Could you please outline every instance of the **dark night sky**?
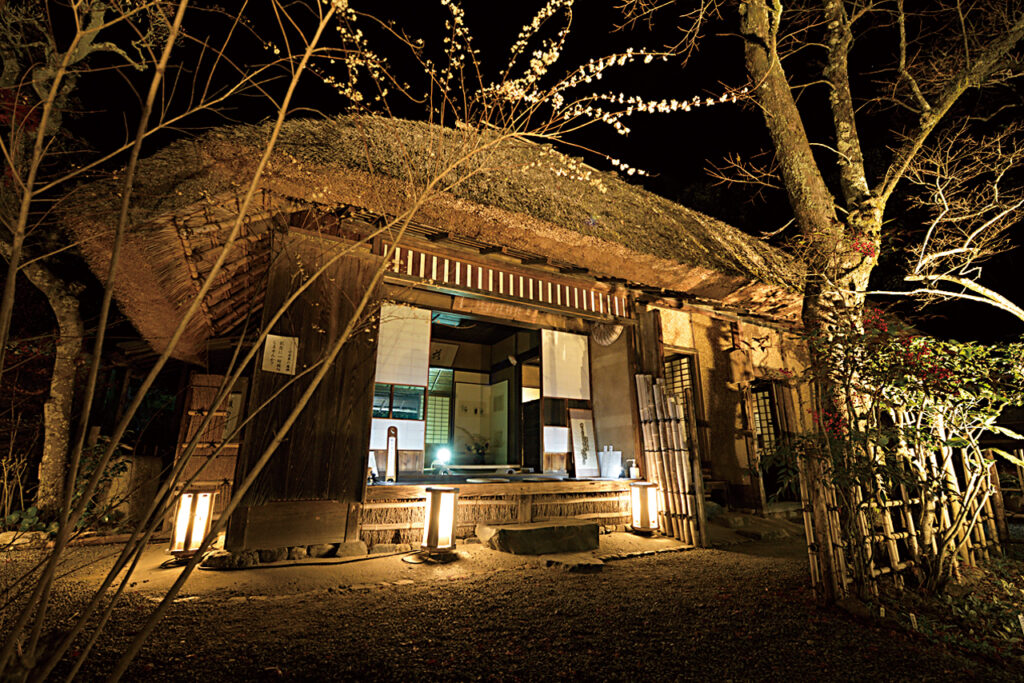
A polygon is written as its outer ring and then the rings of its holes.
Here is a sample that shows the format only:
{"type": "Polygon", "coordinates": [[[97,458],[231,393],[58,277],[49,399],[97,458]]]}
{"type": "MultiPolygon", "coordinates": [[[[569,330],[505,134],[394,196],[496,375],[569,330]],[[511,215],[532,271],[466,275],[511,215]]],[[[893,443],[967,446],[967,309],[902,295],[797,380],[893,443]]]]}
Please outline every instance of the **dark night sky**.
{"type": "MultiPolygon", "coordinates": [[[[728,151],[748,155],[763,147],[767,136],[761,115],[754,107],[728,104],[686,113],[636,115],[628,122],[633,132],[626,138],[598,125],[570,140],[651,172],[651,178],[631,179],[664,196],[723,219],[756,236],[779,229],[791,217],[783,194],[754,199],[746,188],[717,185],[704,171],[710,162],[719,162],[728,151]]],[[[601,81],[601,90],[636,94],[655,99],[687,99],[695,95],[716,96],[726,88],[745,84],[739,38],[729,34],[735,27],[727,23],[714,27],[704,49],[683,68],[676,62],[628,68],[601,81]]],[[[562,69],[628,47],[655,47],[676,39],[676,22],[666,13],[652,31],[609,32],[619,16],[611,1],[578,3],[574,12],[573,27],[561,64],[562,69]]],[[[1012,317],[979,304],[930,306],[920,328],[936,334],[989,341],[1017,337],[1024,327],[1012,317]]],[[[529,19],[539,3],[504,4],[496,17],[493,2],[465,2],[466,15],[485,69],[500,65],[520,26],[529,19]]],[[[125,81],[118,75],[103,87],[82,89],[80,105],[84,113],[74,124],[76,133],[101,148],[125,133],[109,102],[121,102],[125,122],[132,122],[135,106],[125,81]]],[[[384,7],[370,6],[374,12],[392,11],[397,22],[429,44],[443,33],[444,10],[439,5],[399,3],[384,7]]],[[[274,113],[264,100],[248,99],[228,110],[225,115],[207,115],[194,118],[191,130],[238,121],[257,121],[274,113]]],[[[985,270],[985,283],[1019,301],[1024,300],[1015,268],[1017,256],[1012,253],[994,260],[985,270]]],[[[343,110],[345,103],[334,92],[311,79],[299,93],[298,106],[330,114],[343,110]]],[[[257,63],[267,56],[256,40],[243,39],[231,54],[241,62],[257,63]]],[[[827,117],[806,116],[806,126],[814,139],[831,142],[827,117]]],[[[887,259],[878,270],[878,287],[897,288],[894,267],[899,257],[887,259]]],[[[423,118],[424,106],[392,99],[393,111],[406,118],[423,118]]],[[[891,204],[888,216],[899,220],[898,232],[905,233],[913,228],[915,217],[901,214],[897,203],[891,204]]],[[[879,131],[891,112],[874,118],[867,114],[861,125],[865,137],[879,131]]],[[[822,92],[811,89],[801,94],[801,106],[811,113],[822,98],[822,92]]],[[[254,27],[265,36],[277,30],[271,16],[255,16],[254,27]]],[[[396,48],[380,41],[378,50],[392,58],[398,69],[407,68],[396,48]]],[[[879,301],[911,316],[919,307],[915,302],[879,301]]],[[[154,136],[149,152],[184,133],[178,132],[154,136]]],[[[583,153],[589,162],[600,169],[611,170],[606,158],[583,153]]],[[[796,235],[792,226],[771,241],[779,246],[796,235]]],[[[855,83],[862,93],[868,85],[855,83]]]]}

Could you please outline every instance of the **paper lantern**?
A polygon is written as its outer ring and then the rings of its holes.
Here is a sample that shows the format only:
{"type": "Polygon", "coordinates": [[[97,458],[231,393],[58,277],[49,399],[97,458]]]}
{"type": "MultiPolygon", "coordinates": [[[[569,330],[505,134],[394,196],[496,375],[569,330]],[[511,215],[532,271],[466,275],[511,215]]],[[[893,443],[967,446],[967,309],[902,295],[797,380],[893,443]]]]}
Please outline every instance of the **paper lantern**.
{"type": "Polygon", "coordinates": [[[639,481],[630,483],[632,520],[632,530],[641,533],[650,533],[658,529],[657,485],[649,482],[639,481]]]}
{"type": "Polygon", "coordinates": [[[188,491],[180,494],[171,537],[170,553],[179,556],[189,556],[194,554],[199,548],[210,527],[212,519],[211,512],[216,491],[188,491]]]}
{"type": "Polygon", "coordinates": [[[451,552],[455,546],[458,488],[450,487],[426,487],[427,497],[425,515],[424,536],[421,548],[428,553],[445,552],[451,552]]]}

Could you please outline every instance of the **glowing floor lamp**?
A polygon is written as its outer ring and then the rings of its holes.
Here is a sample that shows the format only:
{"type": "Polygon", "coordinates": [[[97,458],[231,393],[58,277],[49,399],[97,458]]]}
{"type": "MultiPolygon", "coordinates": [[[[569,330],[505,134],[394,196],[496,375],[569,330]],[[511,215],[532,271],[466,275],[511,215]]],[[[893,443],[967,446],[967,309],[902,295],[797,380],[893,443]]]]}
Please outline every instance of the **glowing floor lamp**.
{"type": "Polygon", "coordinates": [[[429,554],[451,553],[455,547],[458,488],[452,487],[426,487],[427,499],[426,503],[423,541],[421,545],[422,550],[429,554]]]}
{"type": "Polygon", "coordinates": [[[630,483],[632,522],[632,530],[637,533],[648,534],[658,530],[657,485],[650,482],[636,481],[630,483]]]}
{"type": "Polygon", "coordinates": [[[186,491],[179,496],[171,538],[171,543],[168,551],[178,557],[188,557],[194,555],[200,546],[211,525],[212,517],[211,513],[216,491],[186,491]]]}

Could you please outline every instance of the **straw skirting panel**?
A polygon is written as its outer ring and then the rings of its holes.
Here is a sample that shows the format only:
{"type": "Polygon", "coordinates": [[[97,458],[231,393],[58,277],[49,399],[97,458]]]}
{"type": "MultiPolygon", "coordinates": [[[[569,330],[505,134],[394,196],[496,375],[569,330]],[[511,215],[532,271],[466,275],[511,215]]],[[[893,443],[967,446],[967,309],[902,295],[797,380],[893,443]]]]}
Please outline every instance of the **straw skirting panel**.
{"type": "MultiPolygon", "coordinates": [[[[457,538],[468,538],[474,536],[477,523],[525,523],[564,519],[585,519],[593,521],[610,530],[622,530],[629,520],[629,506],[628,491],[615,492],[569,492],[561,494],[545,494],[513,493],[507,494],[460,496],[458,501],[457,538]]],[[[418,544],[422,539],[426,497],[379,499],[363,504],[360,525],[360,537],[372,551],[374,545],[399,543],[418,544]]]]}

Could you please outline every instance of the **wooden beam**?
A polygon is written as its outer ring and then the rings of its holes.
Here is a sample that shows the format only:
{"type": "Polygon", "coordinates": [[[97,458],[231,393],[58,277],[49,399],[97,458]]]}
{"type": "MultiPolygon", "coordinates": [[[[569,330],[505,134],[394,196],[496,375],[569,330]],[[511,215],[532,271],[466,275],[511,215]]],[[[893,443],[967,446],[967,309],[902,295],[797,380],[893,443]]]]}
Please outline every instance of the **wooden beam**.
{"type": "Polygon", "coordinates": [[[549,264],[547,257],[535,256],[537,257],[520,257],[520,262],[524,265],[530,265],[549,264]]]}
{"type": "Polygon", "coordinates": [[[558,268],[559,272],[569,274],[582,274],[589,273],[589,269],[581,267],[575,266],[559,266],[558,268]]]}
{"type": "Polygon", "coordinates": [[[486,246],[478,249],[479,254],[484,255],[499,253],[503,253],[505,248],[500,246],[486,246]]]}
{"type": "Polygon", "coordinates": [[[602,282],[607,282],[620,285],[626,286],[630,283],[626,280],[618,277],[610,276],[595,276],[595,279],[602,282]]]}
{"type": "Polygon", "coordinates": [[[450,233],[446,232],[441,232],[437,233],[431,234],[426,235],[426,239],[431,242],[436,242],[451,238],[450,237],[450,233]]]}

